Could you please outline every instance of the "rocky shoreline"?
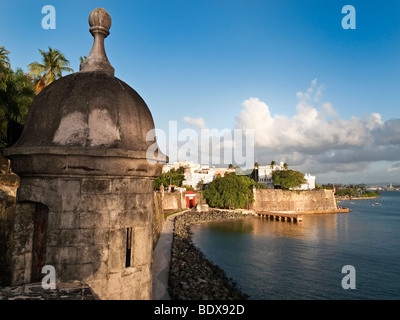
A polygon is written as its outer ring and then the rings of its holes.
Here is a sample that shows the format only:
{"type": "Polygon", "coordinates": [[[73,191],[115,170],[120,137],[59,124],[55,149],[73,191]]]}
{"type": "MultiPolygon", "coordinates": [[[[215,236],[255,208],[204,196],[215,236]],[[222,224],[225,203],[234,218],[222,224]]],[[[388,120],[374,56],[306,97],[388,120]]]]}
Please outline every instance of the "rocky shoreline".
{"type": "Polygon", "coordinates": [[[200,250],[196,248],[191,239],[190,232],[190,226],[195,223],[210,221],[220,221],[230,219],[246,218],[253,216],[242,211],[230,211],[209,209],[211,210],[204,212],[189,211],[183,214],[175,219],[175,224],[174,237],[172,246],[169,276],[168,290],[172,300],[245,300],[249,297],[240,291],[234,281],[228,278],[223,270],[218,266],[209,261],[200,250]]]}

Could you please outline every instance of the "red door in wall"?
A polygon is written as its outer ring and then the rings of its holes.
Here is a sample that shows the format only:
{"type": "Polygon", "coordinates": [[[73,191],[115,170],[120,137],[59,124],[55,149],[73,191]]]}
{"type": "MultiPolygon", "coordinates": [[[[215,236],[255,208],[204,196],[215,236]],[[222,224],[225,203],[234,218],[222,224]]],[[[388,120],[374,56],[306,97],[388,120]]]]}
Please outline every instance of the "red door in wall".
{"type": "Polygon", "coordinates": [[[195,207],[195,196],[196,196],[195,192],[191,191],[187,191],[186,194],[186,204],[187,208],[191,208],[195,207]]]}

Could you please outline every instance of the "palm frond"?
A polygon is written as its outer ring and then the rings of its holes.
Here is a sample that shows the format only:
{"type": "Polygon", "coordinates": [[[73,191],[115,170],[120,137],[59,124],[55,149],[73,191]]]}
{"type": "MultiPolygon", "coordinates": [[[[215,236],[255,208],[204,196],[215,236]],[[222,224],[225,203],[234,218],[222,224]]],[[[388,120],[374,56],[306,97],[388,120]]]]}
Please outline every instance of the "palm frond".
{"type": "Polygon", "coordinates": [[[42,57],[42,63],[34,62],[28,65],[30,70],[29,74],[36,78],[36,83],[35,88],[38,93],[46,86],[58,79],[62,77],[62,72],[73,72],[73,69],[69,67],[69,62],[64,55],[58,49],[54,49],[49,46],[47,51],[39,50],[42,57]]]}

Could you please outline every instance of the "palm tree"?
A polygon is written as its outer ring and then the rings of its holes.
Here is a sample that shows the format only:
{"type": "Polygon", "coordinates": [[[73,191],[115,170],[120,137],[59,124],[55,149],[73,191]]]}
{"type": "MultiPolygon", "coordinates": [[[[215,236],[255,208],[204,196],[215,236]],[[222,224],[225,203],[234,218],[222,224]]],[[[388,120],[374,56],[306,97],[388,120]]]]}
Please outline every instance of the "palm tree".
{"type": "Polygon", "coordinates": [[[254,168],[253,173],[254,181],[257,182],[258,182],[258,177],[259,163],[256,161],[254,164],[254,168]]]}
{"type": "Polygon", "coordinates": [[[284,170],[288,170],[288,165],[289,164],[285,163],[283,165],[284,170]]]}
{"type": "Polygon", "coordinates": [[[275,161],[271,161],[270,166],[272,170],[276,164],[276,162],[275,161]]]}
{"type": "Polygon", "coordinates": [[[43,63],[34,62],[28,65],[29,70],[30,68],[29,74],[33,76],[36,80],[35,90],[38,93],[46,86],[50,84],[56,80],[62,77],[62,71],[73,72],[73,69],[68,67],[69,61],[65,57],[59,50],[49,47],[49,51],[46,52],[39,49],[41,55],[43,63]]]}
{"type": "Polygon", "coordinates": [[[5,90],[5,82],[8,72],[11,67],[8,56],[9,52],[2,46],[0,46],[0,90],[5,90]]]}
{"type": "Polygon", "coordinates": [[[0,66],[7,68],[10,68],[10,64],[8,56],[9,52],[3,47],[5,46],[0,46],[0,66]]]}

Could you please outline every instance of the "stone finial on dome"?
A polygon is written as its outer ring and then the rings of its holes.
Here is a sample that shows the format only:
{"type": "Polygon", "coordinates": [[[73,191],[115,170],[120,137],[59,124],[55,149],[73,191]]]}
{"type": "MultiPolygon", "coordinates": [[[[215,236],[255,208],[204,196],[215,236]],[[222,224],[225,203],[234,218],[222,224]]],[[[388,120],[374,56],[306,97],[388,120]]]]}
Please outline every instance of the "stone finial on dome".
{"type": "Polygon", "coordinates": [[[110,34],[109,30],[111,26],[111,17],[107,11],[103,8],[96,8],[90,13],[89,18],[90,32],[94,38],[94,41],[92,49],[89,55],[84,62],[81,63],[80,68],[80,72],[93,71],[102,71],[114,76],[114,69],[110,63],[107,57],[105,50],[104,43],[104,39],[110,34]]]}

